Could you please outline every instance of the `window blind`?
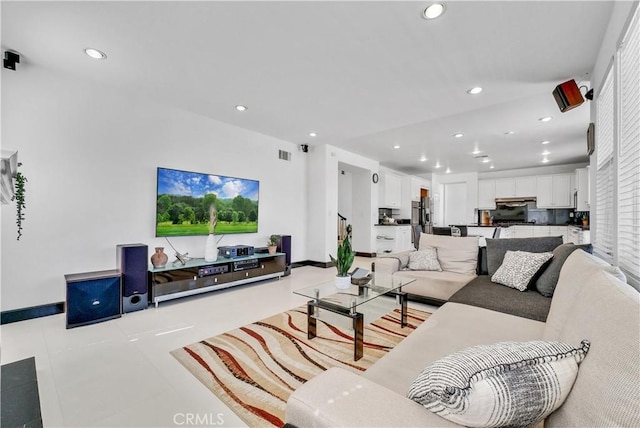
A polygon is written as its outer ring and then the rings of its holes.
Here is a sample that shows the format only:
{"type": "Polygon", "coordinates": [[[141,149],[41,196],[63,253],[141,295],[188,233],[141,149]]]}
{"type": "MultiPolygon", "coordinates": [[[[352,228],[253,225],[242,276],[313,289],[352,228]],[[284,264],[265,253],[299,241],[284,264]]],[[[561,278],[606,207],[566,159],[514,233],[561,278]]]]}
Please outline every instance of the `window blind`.
{"type": "Polygon", "coordinates": [[[637,10],[635,16],[624,39],[618,54],[619,60],[619,117],[618,172],[618,234],[617,253],[618,264],[628,277],[628,281],[636,286],[640,285],[640,22],[637,10]]]}
{"type": "Polygon", "coordinates": [[[596,112],[596,162],[597,168],[596,191],[595,235],[593,241],[594,253],[603,259],[611,263],[613,262],[614,216],[614,188],[613,173],[614,115],[614,100],[613,69],[610,69],[607,75],[597,101],[596,112]]]}

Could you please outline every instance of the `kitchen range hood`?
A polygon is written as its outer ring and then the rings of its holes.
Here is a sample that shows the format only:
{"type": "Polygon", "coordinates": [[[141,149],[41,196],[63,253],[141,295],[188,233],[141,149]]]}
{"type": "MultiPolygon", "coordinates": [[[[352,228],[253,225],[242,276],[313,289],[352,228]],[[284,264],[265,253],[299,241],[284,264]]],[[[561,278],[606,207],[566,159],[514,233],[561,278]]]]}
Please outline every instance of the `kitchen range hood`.
{"type": "Polygon", "coordinates": [[[518,207],[525,206],[529,203],[536,203],[536,197],[519,197],[515,198],[495,198],[496,205],[500,205],[510,207],[518,207]]]}

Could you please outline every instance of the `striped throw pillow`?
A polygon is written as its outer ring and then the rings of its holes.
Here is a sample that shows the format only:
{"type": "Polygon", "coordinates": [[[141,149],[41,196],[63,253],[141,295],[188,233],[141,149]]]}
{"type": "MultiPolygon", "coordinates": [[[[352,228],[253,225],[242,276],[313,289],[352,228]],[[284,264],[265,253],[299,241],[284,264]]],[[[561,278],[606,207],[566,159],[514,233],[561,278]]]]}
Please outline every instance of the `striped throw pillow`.
{"type": "Polygon", "coordinates": [[[408,397],[444,418],[461,425],[472,427],[525,427],[534,425],[560,407],[570,392],[578,372],[578,366],[588,352],[590,342],[584,339],[578,348],[559,342],[540,341],[522,342],[503,342],[492,345],[481,345],[465,349],[438,360],[423,370],[410,386],[408,397]]]}

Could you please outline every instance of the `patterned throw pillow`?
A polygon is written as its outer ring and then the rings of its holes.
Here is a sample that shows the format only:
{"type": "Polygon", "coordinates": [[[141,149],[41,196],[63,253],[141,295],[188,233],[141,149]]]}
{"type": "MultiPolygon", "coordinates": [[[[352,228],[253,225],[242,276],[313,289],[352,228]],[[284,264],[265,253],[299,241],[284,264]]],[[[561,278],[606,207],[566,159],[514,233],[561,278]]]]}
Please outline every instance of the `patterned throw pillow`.
{"type": "Polygon", "coordinates": [[[578,364],[583,360],[589,349],[589,341],[583,340],[579,348],[560,342],[534,341],[528,342],[505,342],[468,348],[445,357],[425,368],[409,387],[408,397],[444,418],[461,425],[472,427],[496,427],[500,426],[521,427],[532,426],[545,418],[563,404],[571,389],[578,373],[578,364]]]}
{"type": "Polygon", "coordinates": [[[435,248],[428,247],[424,249],[410,253],[408,266],[410,270],[440,271],[442,271],[440,264],[437,257],[437,252],[435,248]]]}
{"type": "Polygon", "coordinates": [[[507,251],[502,264],[491,278],[491,281],[522,291],[526,291],[529,283],[543,265],[553,257],[553,253],[532,253],[521,251],[507,251]]]}

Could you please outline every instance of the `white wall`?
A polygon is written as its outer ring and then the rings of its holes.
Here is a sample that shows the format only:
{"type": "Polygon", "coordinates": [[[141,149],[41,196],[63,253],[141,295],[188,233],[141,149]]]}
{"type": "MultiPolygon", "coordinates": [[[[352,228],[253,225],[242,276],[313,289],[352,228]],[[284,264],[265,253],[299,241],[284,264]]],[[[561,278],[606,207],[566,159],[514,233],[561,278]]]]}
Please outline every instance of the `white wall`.
{"type": "Polygon", "coordinates": [[[379,167],[378,162],[343,150],[330,145],[324,145],[311,147],[308,154],[309,158],[308,169],[308,189],[309,237],[308,257],[311,261],[320,262],[329,262],[329,254],[335,254],[337,246],[338,179],[339,169],[339,164],[344,164],[356,167],[360,171],[354,175],[353,188],[353,194],[369,201],[370,205],[361,208],[365,212],[356,212],[354,204],[353,227],[353,249],[358,252],[375,253],[375,237],[373,231],[373,226],[377,221],[377,214],[378,198],[377,189],[370,179],[373,172],[377,172],[379,167]],[[367,177],[365,185],[363,177],[367,177]]]}
{"type": "Polygon", "coordinates": [[[466,183],[450,183],[444,185],[444,224],[449,225],[462,225],[469,224],[467,221],[467,187],[466,183]]]}
{"type": "MultiPolygon", "coordinates": [[[[207,118],[146,101],[110,88],[73,80],[42,69],[33,64],[22,64],[18,72],[2,70],[2,147],[18,149],[23,173],[28,177],[23,238],[16,242],[15,204],[2,206],[2,311],[62,301],[65,297],[64,274],[115,268],[115,248],[117,244],[142,242],[150,246],[167,246],[165,239],[154,238],[156,171],[158,166],[260,180],[259,230],[257,234],[226,235],[221,245],[245,244],[264,246],[269,235],[275,233],[292,234],[292,260],[307,260],[306,195],[307,160],[294,144],[251,132],[207,118]],[[292,162],[286,162],[278,159],[278,148],[292,152],[292,162]]],[[[203,257],[205,236],[172,238],[174,246],[194,257],[203,257]]]]}
{"type": "Polygon", "coordinates": [[[433,174],[432,179],[432,183],[434,194],[434,219],[433,221],[435,226],[448,226],[444,222],[443,212],[446,195],[446,191],[443,196],[443,186],[447,184],[456,183],[464,183],[466,186],[466,205],[463,216],[465,223],[470,224],[477,223],[477,219],[475,219],[475,207],[477,206],[478,194],[478,172],[471,173],[449,174],[433,174]]]}
{"type": "Polygon", "coordinates": [[[351,221],[353,216],[352,212],[353,206],[353,180],[354,178],[352,173],[341,169],[338,176],[338,213],[344,217],[346,217],[348,221],[351,221]],[[344,171],[344,174],[341,172],[344,171]]]}

